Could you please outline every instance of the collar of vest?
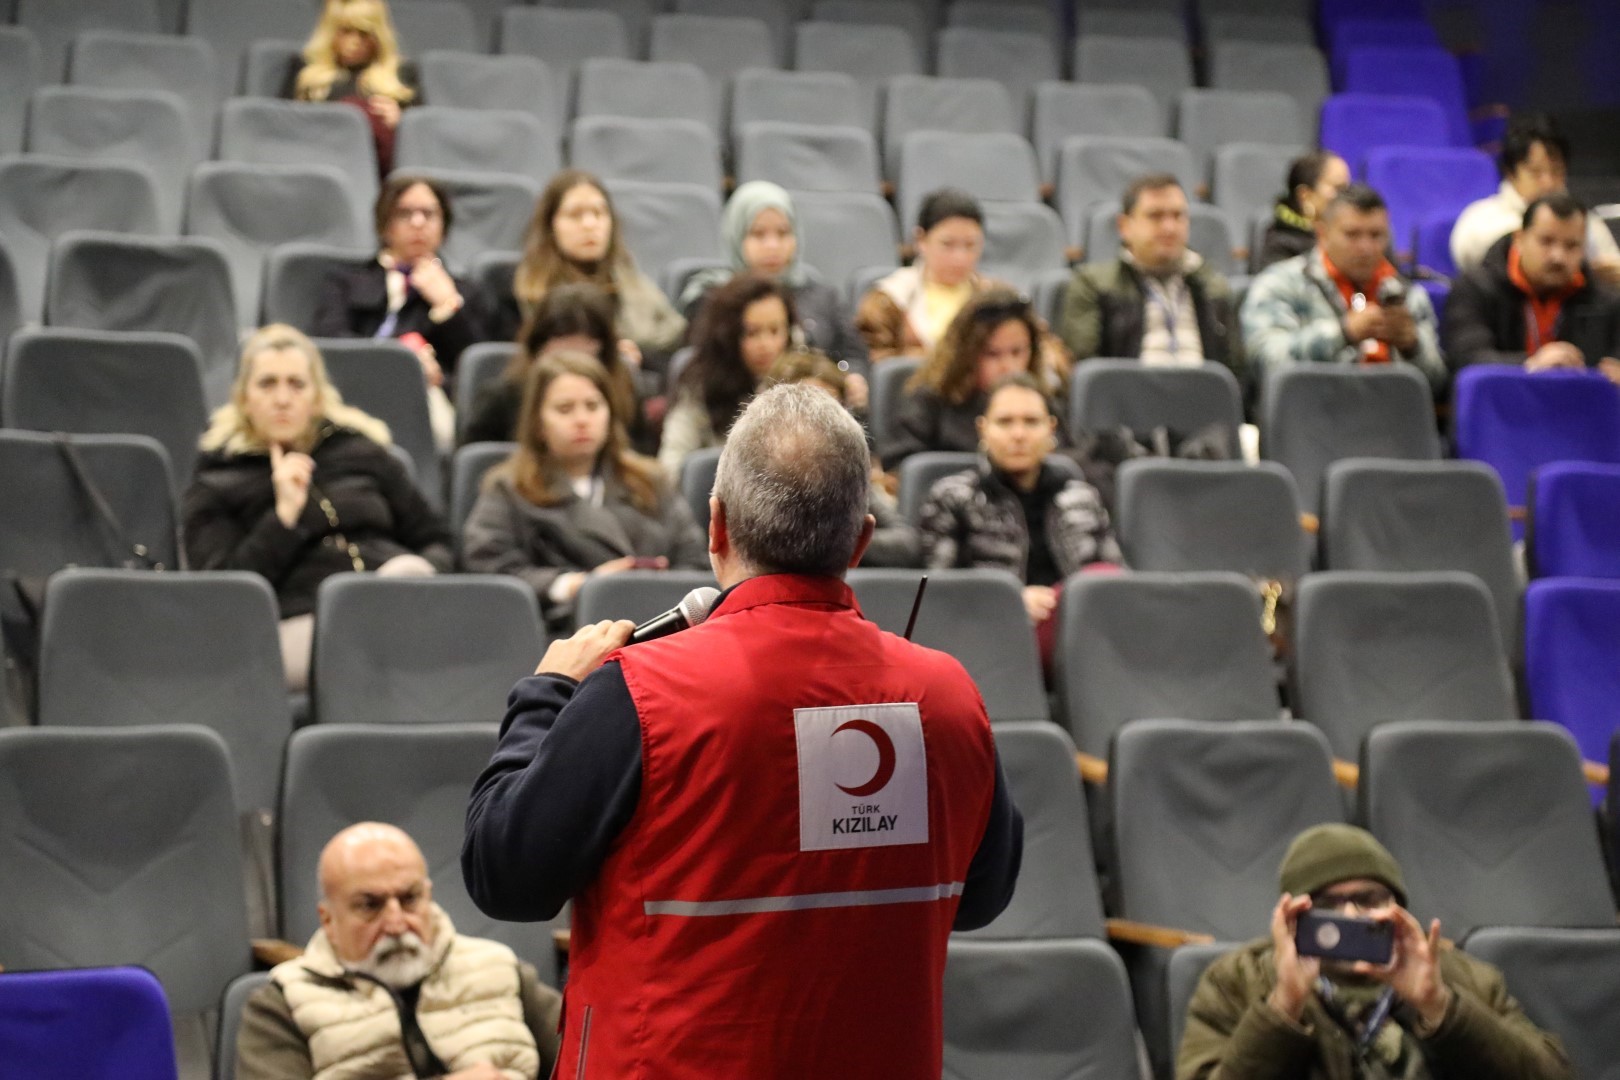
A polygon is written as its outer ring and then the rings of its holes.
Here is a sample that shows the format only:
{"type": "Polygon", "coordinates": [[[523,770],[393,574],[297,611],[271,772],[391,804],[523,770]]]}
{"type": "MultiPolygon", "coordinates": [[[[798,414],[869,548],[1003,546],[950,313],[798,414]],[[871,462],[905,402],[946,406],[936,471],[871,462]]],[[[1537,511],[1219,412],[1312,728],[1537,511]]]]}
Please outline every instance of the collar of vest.
{"type": "Polygon", "coordinates": [[[764,605],[790,603],[820,604],[859,610],[853,592],[840,577],[794,574],[771,574],[747,579],[727,590],[711,613],[710,620],[764,605]]]}

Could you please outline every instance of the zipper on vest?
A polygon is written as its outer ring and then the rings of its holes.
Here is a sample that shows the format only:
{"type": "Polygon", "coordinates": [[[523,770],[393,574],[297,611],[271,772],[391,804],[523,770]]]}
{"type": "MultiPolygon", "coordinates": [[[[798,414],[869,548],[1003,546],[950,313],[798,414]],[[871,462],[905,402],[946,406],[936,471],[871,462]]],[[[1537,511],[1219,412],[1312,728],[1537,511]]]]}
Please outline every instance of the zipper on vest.
{"type": "Polygon", "coordinates": [[[586,1076],[588,1043],[590,1035],[590,1030],[593,1006],[586,1006],[581,1031],[581,1044],[576,1071],[576,1080],[583,1080],[586,1076]]]}

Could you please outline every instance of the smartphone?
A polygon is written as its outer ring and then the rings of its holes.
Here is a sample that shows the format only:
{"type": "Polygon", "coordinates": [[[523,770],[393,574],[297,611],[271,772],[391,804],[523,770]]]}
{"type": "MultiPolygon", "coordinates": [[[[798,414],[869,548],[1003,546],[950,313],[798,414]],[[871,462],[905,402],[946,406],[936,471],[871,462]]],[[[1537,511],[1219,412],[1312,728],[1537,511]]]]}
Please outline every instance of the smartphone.
{"type": "Polygon", "coordinates": [[[1340,961],[1363,961],[1380,966],[1387,965],[1393,957],[1394,924],[1367,918],[1331,914],[1312,910],[1302,914],[1297,922],[1295,939],[1296,949],[1300,955],[1340,961]]]}

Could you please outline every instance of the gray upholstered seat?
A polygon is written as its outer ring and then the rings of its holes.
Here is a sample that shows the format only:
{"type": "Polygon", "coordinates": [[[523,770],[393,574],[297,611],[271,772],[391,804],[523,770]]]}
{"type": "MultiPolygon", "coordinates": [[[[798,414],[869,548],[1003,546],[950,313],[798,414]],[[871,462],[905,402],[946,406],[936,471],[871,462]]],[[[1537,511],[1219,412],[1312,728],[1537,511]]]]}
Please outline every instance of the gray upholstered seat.
{"type": "Polygon", "coordinates": [[[1300,526],[1298,497],[1293,477],[1279,464],[1264,461],[1254,468],[1240,462],[1139,458],[1122,463],[1117,474],[1117,528],[1126,563],[1137,570],[1170,571],[1226,570],[1264,578],[1293,579],[1308,568],[1308,537],[1300,526]]]}

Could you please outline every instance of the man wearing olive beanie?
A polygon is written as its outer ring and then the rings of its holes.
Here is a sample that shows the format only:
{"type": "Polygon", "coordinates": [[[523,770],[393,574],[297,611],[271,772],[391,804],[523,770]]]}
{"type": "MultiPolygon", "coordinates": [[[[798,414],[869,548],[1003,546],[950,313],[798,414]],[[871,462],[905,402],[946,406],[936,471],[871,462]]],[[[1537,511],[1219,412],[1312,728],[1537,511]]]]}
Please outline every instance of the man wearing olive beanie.
{"type": "Polygon", "coordinates": [[[1509,995],[1500,971],[1441,940],[1438,919],[1425,929],[1408,910],[1405,882],[1396,859],[1368,832],[1348,825],[1330,824],[1308,829],[1293,840],[1278,871],[1282,895],[1272,912],[1270,934],[1218,958],[1204,973],[1191,1002],[1175,1071],[1177,1080],[1565,1080],[1574,1073],[1556,1038],[1535,1027],[1509,995]],[[1302,957],[1295,950],[1295,926],[1301,914],[1312,909],[1388,922],[1394,929],[1394,957],[1386,967],[1302,957]]]}

